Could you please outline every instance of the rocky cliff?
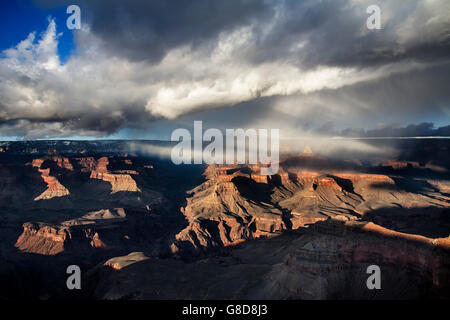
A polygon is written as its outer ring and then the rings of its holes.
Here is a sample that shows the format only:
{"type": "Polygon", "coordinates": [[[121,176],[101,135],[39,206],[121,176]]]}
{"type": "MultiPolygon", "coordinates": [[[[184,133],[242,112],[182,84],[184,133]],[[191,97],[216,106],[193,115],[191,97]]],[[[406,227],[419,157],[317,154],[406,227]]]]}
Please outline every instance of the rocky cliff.
{"type": "Polygon", "coordinates": [[[373,161],[332,161],[306,152],[299,156],[281,158],[279,174],[262,176],[259,165],[208,166],[202,177],[201,166],[186,167],[173,165],[170,161],[94,152],[100,144],[81,153],[58,155],[55,151],[43,156],[24,154],[0,157],[0,177],[4,186],[0,191],[0,261],[0,296],[8,297],[17,280],[22,278],[17,293],[26,292],[35,299],[69,297],[65,285],[67,264],[78,263],[84,271],[93,268],[83,276],[84,298],[118,299],[384,299],[449,298],[449,182],[448,171],[435,171],[428,166],[383,162],[380,158],[373,161]],[[381,290],[369,290],[366,285],[368,265],[378,265],[381,269],[381,290]]]}
{"type": "Polygon", "coordinates": [[[23,230],[15,245],[20,251],[34,253],[44,255],[55,255],[63,252],[73,254],[78,254],[89,253],[90,248],[108,248],[110,244],[105,243],[101,236],[102,232],[105,228],[109,231],[114,228],[118,229],[118,224],[86,224],[78,223],[70,224],[70,223],[58,225],[41,223],[24,223],[23,230]]]}
{"type": "Polygon", "coordinates": [[[15,245],[21,251],[45,255],[53,255],[64,252],[77,253],[88,253],[91,248],[101,248],[108,249],[118,244],[111,240],[110,234],[115,232],[127,221],[125,212],[123,208],[116,208],[114,209],[104,209],[97,211],[90,212],[78,218],[65,221],[58,224],[40,223],[34,223],[28,222],[23,224],[23,231],[15,245]]]}
{"type": "MultiPolygon", "coordinates": [[[[138,187],[135,181],[131,175],[138,173],[133,170],[125,170],[127,171],[120,170],[116,173],[111,173],[108,169],[109,161],[108,157],[102,157],[96,160],[92,157],[88,157],[86,158],[81,158],[77,159],[79,163],[82,167],[82,171],[90,171],[90,178],[95,179],[99,179],[107,182],[111,184],[111,193],[115,193],[120,191],[137,192],[141,191],[138,187]]],[[[127,164],[132,164],[131,160],[127,159],[127,161],[123,161],[127,164]]]]}
{"type": "Polygon", "coordinates": [[[71,239],[71,234],[67,228],[59,228],[54,226],[36,223],[25,223],[23,226],[23,232],[18,239],[15,245],[18,249],[25,252],[29,252],[47,255],[54,255],[63,252],[66,244],[71,239]]]}
{"type": "MultiPolygon", "coordinates": [[[[37,168],[40,173],[42,178],[47,185],[47,189],[33,200],[36,200],[34,201],[50,199],[57,197],[62,197],[70,194],[69,190],[60,183],[56,177],[50,175],[50,168],[42,169],[42,164],[44,163],[44,159],[34,159],[31,165],[37,168]]],[[[59,163],[68,164],[63,161],[59,163]]],[[[59,159],[61,158],[56,158],[59,159]]]]}
{"type": "Polygon", "coordinates": [[[268,279],[263,296],[276,292],[276,295],[284,298],[307,299],[364,299],[377,298],[381,299],[416,298],[427,295],[444,297],[449,287],[450,238],[434,239],[392,231],[372,223],[335,221],[334,219],[316,223],[312,231],[296,241],[296,248],[286,256],[282,263],[275,266],[268,275],[268,279]],[[378,265],[381,270],[381,290],[368,290],[364,283],[367,278],[366,268],[370,265],[378,265]],[[428,286],[425,291],[421,291],[424,286],[428,286]]]}
{"type": "Polygon", "coordinates": [[[90,178],[95,179],[99,179],[107,182],[111,184],[111,193],[115,193],[120,191],[137,192],[142,192],[137,186],[135,180],[128,174],[116,174],[100,172],[94,170],[91,173],[90,178]]]}
{"type": "Polygon", "coordinates": [[[187,227],[176,235],[172,248],[175,253],[185,250],[191,252],[204,251],[209,248],[233,245],[246,240],[276,235],[285,230],[308,226],[331,217],[345,221],[357,220],[380,208],[392,208],[445,207],[449,197],[434,190],[421,193],[406,191],[387,175],[352,172],[335,171],[284,170],[274,176],[262,176],[253,171],[254,167],[244,166],[212,166],[206,168],[205,175],[207,179],[202,185],[190,191],[191,196],[187,200],[187,204],[181,210],[188,223],[187,227]]]}
{"type": "Polygon", "coordinates": [[[450,238],[434,239],[392,231],[369,222],[345,221],[330,218],[324,221],[316,223],[314,227],[286,233],[278,237],[247,242],[225,255],[218,257],[210,257],[196,262],[188,263],[174,259],[158,260],[149,259],[137,254],[138,259],[123,257],[116,258],[120,268],[114,266],[114,258],[105,264],[121,272],[103,268],[98,269],[94,272],[101,278],[95,293],[97,298],[108,299],[119,299],[123,297],[134,299],[333,299],[394,299],[449,298],[450,281],[450,238]],[[370,290],[366,283],[369,275],[366,268],[372,264],[380,267],[381,289],[370,290]]]}

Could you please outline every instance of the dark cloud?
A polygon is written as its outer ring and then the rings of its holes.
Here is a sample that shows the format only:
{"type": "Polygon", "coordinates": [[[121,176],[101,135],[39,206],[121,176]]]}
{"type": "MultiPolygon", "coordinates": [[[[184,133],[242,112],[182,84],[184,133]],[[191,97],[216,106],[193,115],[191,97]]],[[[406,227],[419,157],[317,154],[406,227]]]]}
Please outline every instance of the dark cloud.
{"type": "Polygon", "coordinates": [[[222,32],[229,32],[238,27],[249,25],[253,27],[255,43],[244,58],[255,63],[277,59],[297,60],[304,66],[314,67],[318,65],[347,66],[369,66],[389,63],[409,59],[415,59],[427,61],[442,59],[448,60],[450,56],[450,25],[442,23],[429,30],[423,30],[433,17],[426,14],[426,8],[420,8],[420,1],[410,1],[406,4],[389,5],[383,0],[380,5],[383,14],[391,16],[381,30],[370,32],[364,30],[367,17],[366,8],[371,3],[364,1],[351,5],[349,1],[335,0],[322,1],[308,0],[267,1],[251,0],[211,1],[207,0],[187,1],[169,1],[165,0],[147,1],[92,1],[81,3],[92,11],[92,31],[104,40],[104,44],[114,52],[124,54],[133,59],[161,59],[168,50],[183,44],[198,46],[214,40],[222,32]],[[419,27],[422,34],[406,35],[404,41],[399,41],[398,31],[406,19],[413,16],[412,23],[419,27]],[[297,43],[303,43],[300,51],[295,49],[297,43]]]}
{"type": "Polygon", "coordinates": [[[394,124],[390,124],[381,126],[372,130],[368,130],[365,134],[366,137],[406,137],[429,136],[449,136],[450,130],[450,126],[446,126],[438,128],[435,128],[433,123],[422,123],[418,124],[411,124],[405,127],[399,127],[394,124]]]}
{"type": "MultiPolygon", "coordinates": [[[[395,62],[407,59],[415,59],[427,61],[444,59],[448,61],[450,54],[450,26],[447,20],[433,20],[435,14],[448,9],[437,4],[428,6],[419,0],[415,0],[404,2],[378,1],[384,22],[381,30],[369,31],[365,28],[367,16],[366,8],[373,3],[369,1],[326,0],[322,1],[310,0],[236,0],[220,1],[198,0],[193,1],[175,0],[130,1],[112,0],[91,1],[80,0],[67,2],[78,4],[82,9],[84,19],[89,23],[92,32],[102,39],[104,47],[116,55],[123,55],[130,59],[144,60],[156,62],[163,58],[168,51],[182,45],[188,45],[193,47],[213,45],[221,33],[229,33],[242,26],[251,26],[255,42],[241,57],[255,63],[278,59],[297,60],[299,64],[312,68],[318,65],[341,66],[370,66],[395,62]],[[300,51],[295,47],[301,43],[300,51]]],[[[48,5],[61,5],[60,1],[42,0],[37,3],[48,5]]]]}
{"type": "Polygon", "coordinates": [[[129,128],[144,130],[150,127],[152,122],[167,123],[167,128],[197,119],[208,121],[214,126],[241,127],[252,126],[281,127],[291,135],[306,134],[358,136],[370,134],[365,128],[373,128],[379,123],[399,123],[399,127],[390,127],[391,134],[426,132],[433,134],[448,131],[422,125],[400,131],[401,126],[411,123],[431,122],[441,126],[447,124],[450,113],[450,94],[447,87],[450,80],[450,18],[450,4],[447,0],[427,1],[376,1],[381,8],[382,30],[366,29],[367,8],[373,1],[335,0],[232,0],[222,1],[200,0],[181,0],[123,1],[119,0],[75,1],[35,0],[43,8],[73,4],[81,6],[83,29],[74,33],[78,52],[63,65],[57,56],[58,32],[53,21],[43,35],[31,36],[0,56],[0,135],[61,136],[76,134],[102,136],[129,128]]]}
{"type": "Polygon", "coordinates": [[[406,126],[402,126],[396,123],[379,124],[375,129],[353,128],[347,128],[343,130],[339,130],[335,129],[332,123],[328,122],[318,129],[315,132],[327,137],[334,136],[353,138],[368,138],[391,137],[450,137],[450,125],[436,128],[434,124],[430,122],[425,122],[418,124],[410,124],[406,126]]]}
{"type": "Polygon", "coordinates": [[[443,22],[425,31],[427,23],[431,22],[432,14],[425,14],[427,8],[421,8],[421,1],[395,2],[380,1],[376,4],[380,5],[382,22],[384,17],[389,16],[388,20],[383,23],[381,30],[368,31],[364,26],[368,15],[365,8],[373,2],[367,1],[355,2],[354,6],[347,1],[304,1],[293,1],[292,8],[287,11],[292,14],[280,28],[279,35],[284,31],[292,39],[304,39],[306,45],[300,53],[301,64],[313,67],[320,65],[337,66],[368,67],[415,59],[421,61],[449,60],[450,54],[450,25],[443,22]],[[406,19],[410,19],[413,26],[408,30],[404,25],[406,19]],[[294,14],[299,11],[303,13],[299,20],[294,14]],[[398,30],[402,30],[406,33],[401,37],[398,30]],[[415,33],[417,27],[419,32],[415,33]]]}
{"type": "Polygon", "coordinates": [[[397,123],[390,123],[380,124],[375,128],[371,129],[357,128],[346,128],[342,130],[337,129],[331,121],[327,121],[318,128],[311,130],[311,133],[324,137],[337,137],[360,138],[392,137],[446,137],[450,136],[450,125],[436,128],[434,123],[429,122],[425,122],[418,124],[410,124],[406,126],[402,126],[397,123]]]}
{"type": "MultiPolygon", "coordinates": [[[[78,4],[90,26],[92,32],[100,38],[104,47],[114,55],[122,55],[133,60],[145,60],[155,63],[161,60],[169,50],[182,45],[188,45],[194,48],[202,45],[218,36],[222,32],[229,32],[238,27],[270,19],[273,14],[273,4],[269,4],[269,1],[253,0],[233,0],[221,1],[199,0],[192,1],[180,0],[153,0],[149,1],[135,0],[110,0],[82,1],[70,1],[71,4],[78,4]]],[[[54,1],[43,0],[38,2],[48,6],[62,4],[54,1]]]]}

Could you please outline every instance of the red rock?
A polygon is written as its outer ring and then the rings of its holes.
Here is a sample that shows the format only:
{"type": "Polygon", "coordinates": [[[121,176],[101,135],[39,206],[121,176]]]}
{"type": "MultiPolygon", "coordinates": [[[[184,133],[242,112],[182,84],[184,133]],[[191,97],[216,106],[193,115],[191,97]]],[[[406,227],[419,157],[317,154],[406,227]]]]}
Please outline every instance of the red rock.
{"type": "Polygon", "coordinates": [[[115,193],[120,191],[139,192],[141,191],[137,186],[135,181],[130,175],[126,174],[115,174],[107,173],[96,171],[92,171],[90,177],[90,178],[95,179],[99,179],[111,183],[111,193],[115,193]]]}
{"type": "Polygon", "coordinates": [[[66,169],[72,171],[74,170],[73,166],[68,158],[59,156],[54,156],[50,159],[53,161],[61,168],[66,169]]]}
{"type": "Polygon", "coordinates": [[[38,170],[41,174],[42,178],[47,185],[47,189],[42,193],[34,199],[34,201],[50,199],[57,197],[62,197],[70,194],[69,190],[65,187],[54,177],[50,175],[50,168],[42,169],[40,168],[44,160],[42,159],[34,159],[31,165],[38,168],[38,170]]]}
{"type": "Polygon", "coordinates": [[[111,193],[115,193],[121,191],[137,192],[141,192],[131,175],[136,175],[139,173],[134,170],[118,170],[114,172],[116,173],[111,173],[108,169],[109,160],[108,157],[102,157],[96,160],[92,157],[85,158],[79,158],[77,159],[79,163],[83,168],[82,171],[91,171],[90,178],[95,179],[99,179],[111,183],[111,193]]]}
{"type": "Polygon", "coordinates": [[[70,234],[66,228],[59,229],[48,225],[43,225],[28,223],[23,224],[23,232],[16,242],[15,247],[22,251],[36,253],[46,255],[54,255],[64,251],[65,245],[70,238],[70,234]]]}

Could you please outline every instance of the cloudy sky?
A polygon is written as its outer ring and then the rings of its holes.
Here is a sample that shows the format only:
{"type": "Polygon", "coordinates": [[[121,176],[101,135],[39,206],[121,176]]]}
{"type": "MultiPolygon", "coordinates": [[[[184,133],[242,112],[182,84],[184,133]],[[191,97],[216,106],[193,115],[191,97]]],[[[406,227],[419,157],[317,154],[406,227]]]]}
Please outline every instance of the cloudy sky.
{"type": "Polygon", "coordinates": [[[204,120],[204,127],[231,128],[279,128],[282,137],[299,137],[307,135],[413,135],[432,134],[449,135],[450,111],[450,0],[230,0],[222,1],[200,0],[160,0],[138,1],[104,0],[88,1],[21,0],[1,2],[0,15],[0,139],[72,138],[150,138],[169,139],[172,129],[192,126],[194,120],[204,120]],[[81,30],[68,30],[66,9],[71,3],[81,7],[81,30]],[[369,30],[366,25],[368,6],[374,4],[381,8],[381,30],[369,30]]]}

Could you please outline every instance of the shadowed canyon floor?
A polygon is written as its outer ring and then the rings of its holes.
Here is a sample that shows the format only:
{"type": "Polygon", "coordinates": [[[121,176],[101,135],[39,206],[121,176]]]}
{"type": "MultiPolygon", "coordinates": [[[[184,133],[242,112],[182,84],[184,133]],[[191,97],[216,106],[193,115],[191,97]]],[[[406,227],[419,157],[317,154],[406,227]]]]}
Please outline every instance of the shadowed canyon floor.
{"type": "Polygon", "coordinates": [[[0,298],[91,299],[369,299],[450,298],[450,166],[445,160],[434,161],[434,155],[448,149],[448,142],[433,144],[434,152],[428,151],[428,159],[421,153],[411,152],[409,146],[399,150],[394,159],[355,157],[331,159],[308,152],[281,156],[279,174],[265,176],[259,175],[260,167],[255,165],[175,166],[168,160],[137,153],[118,142],[24,142],[4,144],[0,156],[0,175],[3,187],[0,192],[0,285],[0,298]],[[71,291],[66,288],[66,267],[72,264],[79,265],[83,271],[83,290],[71,291]],[[381,267],[382,290],[368,290],[366,268],[374,264],[381,267]]]}

